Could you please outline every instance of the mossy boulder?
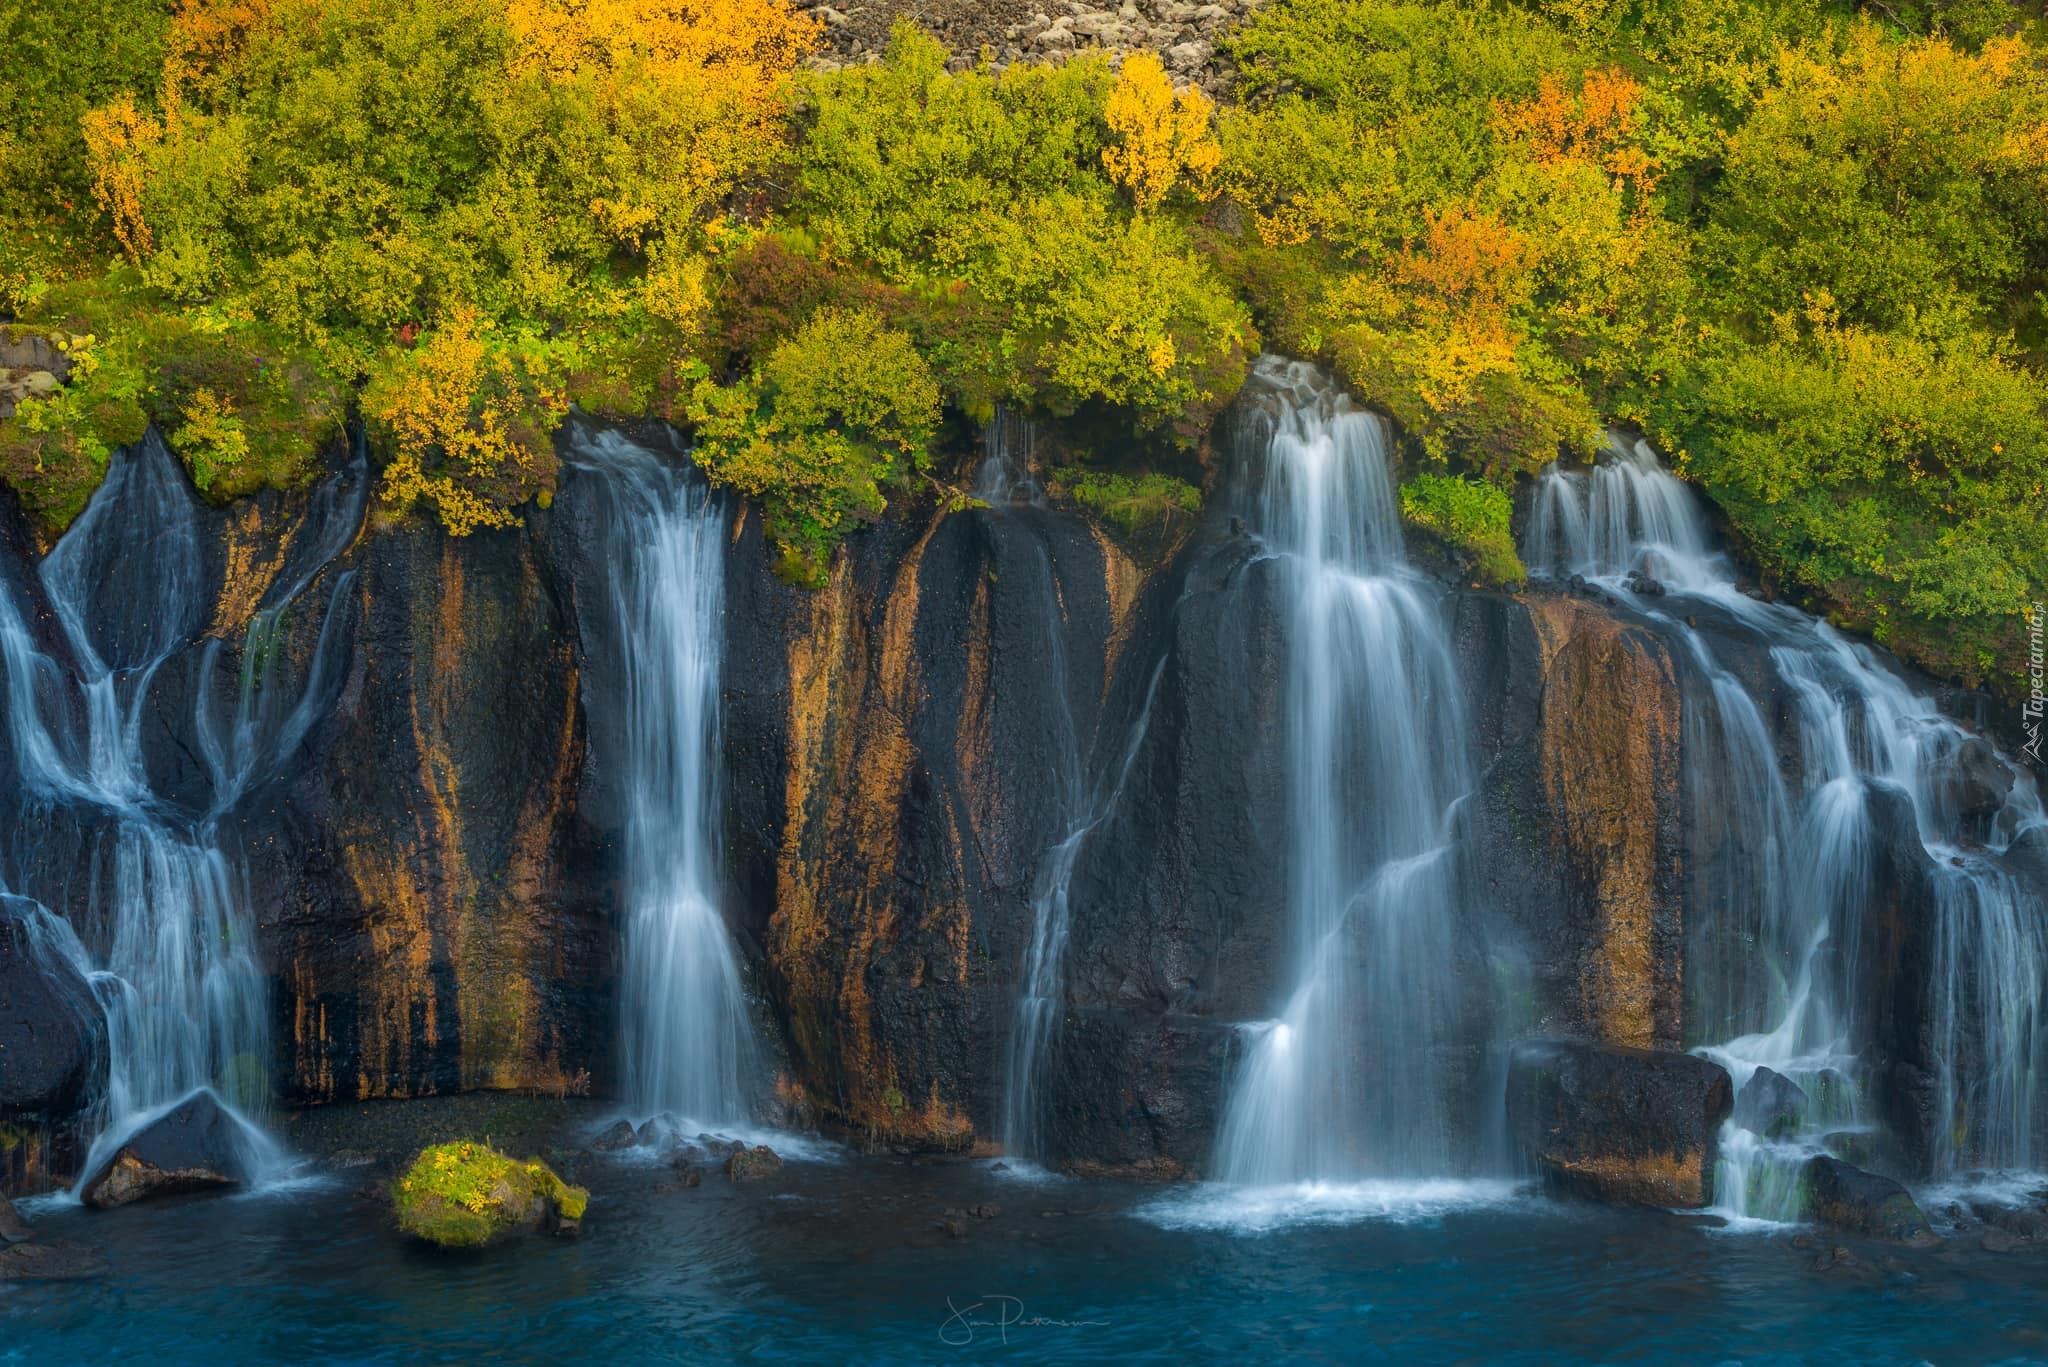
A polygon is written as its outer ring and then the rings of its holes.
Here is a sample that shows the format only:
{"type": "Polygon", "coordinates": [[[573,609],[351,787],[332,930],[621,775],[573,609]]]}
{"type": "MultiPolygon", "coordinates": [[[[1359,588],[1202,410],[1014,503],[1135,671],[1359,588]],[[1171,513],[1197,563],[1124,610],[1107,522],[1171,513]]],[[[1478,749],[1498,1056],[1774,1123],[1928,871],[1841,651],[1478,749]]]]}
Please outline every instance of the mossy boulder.
{"type": "Polygon", "coordinates": [[[568,1183],[538,1159],[517,1160],[480,1143],[460,1141],[432,1146],[421,1151],[405,1174],[394,1183],[392,1197],[400,1231],[419,1240],[450,1248],[481,1248],[518,1235],[545,1231],[568,1235],[579,1231],[589,1192],[568,1183]]]}

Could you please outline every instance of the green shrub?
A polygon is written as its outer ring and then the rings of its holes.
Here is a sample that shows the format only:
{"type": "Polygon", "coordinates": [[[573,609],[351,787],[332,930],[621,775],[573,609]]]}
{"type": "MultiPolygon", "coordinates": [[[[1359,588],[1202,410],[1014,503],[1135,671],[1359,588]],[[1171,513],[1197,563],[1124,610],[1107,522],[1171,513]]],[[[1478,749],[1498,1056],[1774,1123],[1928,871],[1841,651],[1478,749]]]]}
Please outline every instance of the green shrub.
{"type": "Polygon", "coordinates": [[[902,324],[917,336],[944,385],[964,410],[984,419],[1000,400],[1062,414],[1096,400],[1127,410],[1143,429],[1171,428],[1190,442],[1240,386],[1256,336],[1248,314],[1171,214],[1131,214],[1105,171],[1102,154],[1112,139],[1103,111],[1114,80],[1107,63],[1089,56],[1056,68],[1018,64],[998,76],[980,70],[948,74],[944,48],[912,27],[899,26],[883,62],[812,77],[792,212],[827,257],[873,273],[900,292],[902,324]]]}
{"type": "Polygon", "coordinates": [[[1133,476],[1070,466],[1054,471],[1051,482],[1054,491],[1121,528],[1126,534],[1158,533],[1199,512],[1204,504],[1199,490],[1184,481],[1162,473],[1150,472],[1133,476]]]}
{"type": "Polygon", "coordinates": [[[907,333],[887,327],[872,311],[825,309],[770,352],[747,379],[727,386],[705,377],[689,400],[689,416],[697,431],[696,460],[712,481],[762,501],[769,532],[784,554],[780,572],[799,583],[822,584],[833,549],[850,524],[879,517],[886,505],[886,490],[927,467],[941,407],[938,385],[907,333]]]}
{"type": "Polygon", "coordinates": [[[1476,574],[1493,584],[1516,584],[1528,577],[1516,549],[1510,525],[1513,508],[1510,493],[1493,484],[1468,478],[1419,473],[1403,483],[1400,492],[1403,515],[1410,522],[1470,554],[1476,574]]]}
{"type": "Polygon", "coordinates": [[[1111,194],[1100,157],[1110,135],[1101,111],[1113,78],[1106,61],[1085,56],[1058,68],[1016,63],[998,77],[983,71],[947,73],[947,49],[911,24],[899,23],[881,62],[807,78],[805,131],[798,153],[795,213],[834,255],[869,264],[887,279],[901,283],[929,273],[958,274],[988,256],[987,231],[1020,204],[1057,194],[1111,194]]]}
{"type": "Polygon", "coordinates": [[[0,311],[26,308],[49,282],[97,272],[116,248],[105,222],[93,211],[91,177],[78,122],[87,111],[124,91],[148,94],[155,89],[171,7],[154,0],[98,0],[87,5],[39,6],[15,3],[0,10],[0,185],[0,311]]]}
{"type": "Polygon", "coordinates": [[[1910,649],[1941,671],[1973,678],[2018,671],[2022,639],[2016,624],[2048,583],[2048,544],[2038,523],[2048,482],[2048,383],[1968,333],[1941,345],[1837,324],[1825,316],[1760,348],[1736,348],[1696,364],[1659,413],[1665,440],[1685,453],[1687,469],[1726,511],[1755,559],[1784,580],[1818,593],[1852,624],[1910,649]],[[1931,655],[1917,647],[1938,638],[1948,643],[1931,655]]]}

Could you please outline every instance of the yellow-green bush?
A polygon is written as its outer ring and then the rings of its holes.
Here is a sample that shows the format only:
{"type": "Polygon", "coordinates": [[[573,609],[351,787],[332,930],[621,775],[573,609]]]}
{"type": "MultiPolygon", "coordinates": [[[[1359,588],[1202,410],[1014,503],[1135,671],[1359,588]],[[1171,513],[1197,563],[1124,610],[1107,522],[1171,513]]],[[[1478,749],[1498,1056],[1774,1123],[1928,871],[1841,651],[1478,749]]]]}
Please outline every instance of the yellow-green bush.
{"type": "Polygon", "coordinates": [[[688,405],[697,432],[696,461],[712,481],[762,501],[770,534],[784,553],[780,572],[799,583],[822,583],[832,549],[849,525],[881,515],[889,489],[929,464],[929,447],[940,417],[939,386],[906,332],[886,327],[871,311],[826,309],[773,349],[745,380],[725,386],[707,377],[699,382],[688,405]]]}
{"type": "Polygon", "coordinates": [[[123,91],[154,91],[170,21],[169,7],[151,0],[100,0],[95,4],[48,7],[15,3],[0,7],[0,168],[0,311],[32,307],[36,295],[52,281],[97,273],[115,247],[106,225],[90,212],[92,178],[78,128],[81,115],[123,91]]]}
{"type": "MultiPolygon", "coordinates": [[[[1117,81],[1105,61],[1087,56],[1057,68],[1014,66],[999,76],[982,71],[947,73],[943,47],[904,25],[881,63],[812,78],[792,212],[830,255],[872,272],[920,302],[905,324],[923,335],[948,393],[977,417],[1001,400],[1065,414],[1092,400],[1127,409],[1140,428],[1174,427],[1191,436],[1242,384],[1246,355],[1257,343],[1248,313],[1197,251],[1177,213],[1131,212],[1110,175],[1125,145],[1108,120],[1117,81]]],[[[1193,124],[1207,112],[1183,99],[1166,142],[1178,175],[1202,175],[1210,164],[1193,124]]]]}
{"type": "MultiPolygon", "coordinates": [[[[944,402],[973,421],[1008,402],[1159,454],[1196,443],[1264,343],[1320,359],[1396,420],[1435,478],[1508,483],[1625,419],[1650,429],[1717,500],[1765,573],[1945,672],[2012,680],[2018,605],[2048,596],[2037,538],[2048,388],[2048,79],[2036,6],[1785,0],[1274,0],[1221,40],[1241,79],[1217,111],[1146,57],[950,72],[942,45],[903,26],[880,61],[827,73],[800,70],[817,26],[779,0],[639,4],[636,0],[185,0],[173,14],[116,6],[100,47],[66,64],[77,15],[8,19],[13,80],[0,96],[0,298],[28,325],[92,339],[69,387],[0,423],[0,469],[49,532],[82,507],[114,447],[156,421],[214,498],[304,478],[352,400],[371,421],[390,505],[429,507],[456,529],[507,525],[553,488],[548,433],[567,404],[691,421],[712,477],[762,501],[792,577],[816,583],[836,542],[924,466],[944,402]]],[[[1460,525],[1475,495],[1463,484],[1415,486],[1411,518],[1460,525]]],[[[1108,503],[1130,507],[1148,472],[1131,460],[1108,503]]]]}
{"type": "Polygon", "coordinates": [[[1129,534],[1164,532],[1200,511],[1203,503],[1200,491],[1188,482],[1160,472],[1147,472],[1134,476],[1070,465],[1053,473],[1052,490],[1111,522],[1129,534]]]}
{"type": "Polygon", "coordinates": [[[58,533],[76,516],[102,477],[113,449],[139,440],[153,421],[187,460],[201,491],[220,501],[267,488],[303,485],[318,468],[322,448],[342,436],[343,394],[312,357],[267,327],[169,307],[136,281],[134,271],[121,267],[98,279],[71,281],[40,293],[37,324],[16,328],[50,337],[71,356],[70,382],[46,399],[24,401],[13,418],[0,423],[0,473],[21,493],[24,504],[46,533],[58,533]]]}
{"type": "Polygon", "coordinates": [[[478,528],[517,526],[517,508],[532,499],[550,500],[558,471],[550,436],[567,411],[567,400],[557,381],[560,350],[527,334],[501,334],[473,309],[455,308],[412,348],[390,357],[362,394],[363,412],[387,438],[392,454],[380,487],[385,501],[401,511],[421,502],[431,505],[451,532],[460,537],[478,528]]]}

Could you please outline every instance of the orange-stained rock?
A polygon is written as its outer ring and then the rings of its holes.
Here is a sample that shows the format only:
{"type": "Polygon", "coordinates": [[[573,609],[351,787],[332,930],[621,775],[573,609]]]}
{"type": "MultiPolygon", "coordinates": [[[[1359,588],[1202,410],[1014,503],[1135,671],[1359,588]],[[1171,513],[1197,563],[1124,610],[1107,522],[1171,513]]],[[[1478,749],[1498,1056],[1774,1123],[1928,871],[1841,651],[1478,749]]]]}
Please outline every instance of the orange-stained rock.
{"type": "Polygon", "coordinates": [[[1577,598],[1547,596],[1530,599],[1529,612],[1542,651],[1541,732],[1544,790],[1551,811],[1553,849],[1592,903],[1594,935],[1583,948],[1579,972],[1582,1018],[1599,1039],[1637,1047],[1674,1047],[1682,1040],[1682,907],[1677,879],[1682,863],[1674,837],[1678,821],[1681,699],[1673,661],[1662,639],[1577,598]]]}

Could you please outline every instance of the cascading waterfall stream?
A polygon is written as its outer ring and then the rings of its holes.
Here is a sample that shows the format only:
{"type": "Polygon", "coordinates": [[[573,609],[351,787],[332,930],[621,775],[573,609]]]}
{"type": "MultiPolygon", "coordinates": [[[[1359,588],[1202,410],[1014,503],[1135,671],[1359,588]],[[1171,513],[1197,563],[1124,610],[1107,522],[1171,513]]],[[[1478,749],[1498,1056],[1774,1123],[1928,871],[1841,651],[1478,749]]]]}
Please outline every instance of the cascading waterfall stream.
{"type": "MultiPolygon", "coordinates": [[[[1029,1161],[1045,1157],[1040,1098],[1065,996],[1065,954],[1071,926],[1070,887],[1077,860],[1091,833],[1113,812],[1141,749],[1165,664],[1164,659],[1153,670],[1137,720],[1129,733],[1109,787],[1083,810],[1076,781],[1070,810],[1077,814],[1066,836],[1048,853],[1034,883],[1033,925],[1007,1058],[1001,1141],[1005,1154],[1029,1161]]],[[[1063,656],[1057,678],[1065,678],[1063,656]]]]}
{"type": "Polygon", "coordinates": [[[1455,808],[1471,787],[1467,739],[1447,634],[1423,581],[1406,568],[1385,427],[1304,364],[1265,361],[1255,375],[1261,405],[1247,424],[1244,456],[1265,474],[1255,529],[1283,566],[1290,645],[1286,698],[1291,797],[1291,986],[1279,1017],[1249,1029],[1218,1141],[1215,1173],[1225,1183],[1251,1187],[1435,1176],[1448,1170],[1448,1103],[1438,1051],[1450,1038],[1456,910],[1455,808]]]}
{"type": "MultiPolygon", "coordinates": [[[[1036,876],[1033,889],[1033,924],[1008,1052],[1001,1136],[1005,1152],[1029,1161],[1043,1156],[1038,1094],[1064,994],[1064,959],[1069,927],[1069,890],[1073,869],[1088,828],[1094,824],[1083,817],[1084,754],[1069,695],[1069,672],[1059,586],[1049,553],[1040,545],[1035,561],[1038,579],[1031,597],[1042,609],[1035,617],[1045,630],[1032,655],[1044,660],[1056,731],[1050,755],[1057,770],[1052,780],[1069,833],[1049,852],[1036,876]]],[[[990,465],[1003,459],[992,424],[983,474],[986,484],[990,465]]],[[[1016,471],[1007,464],[996,472],[995,482],[1007,489],[1016,471]]]]}
{"type": "Polygon", "coordinates": [[[1729,1215],[1785,1221],[1799,1216],[1798,1170],[1830,1134],[1868,1128],[1854,1053],[1857,943],[1871,888],[1874,789],[1904,794],[1936,879],[1937,925],[1932,1005],[1939,1116],[1932,1164],[1939,1176],[1971,1165],[2018,1170],[2035,1164],[2042,1115],[2036,1081],[2048,1063],[2048,1026],[2042,1003],[2048,912],[1995,858],[2015,835],[2043,820],[2037,789],[2022,770],[1991,827],[1970,841],[1941,795],[1941,776],[1969,735],[1864,648],[1795,609],[1758,602],[1738,589],[1732,564],[1715,550],[1696,495],[1662,467],[1646,443],[1615,436],[1601,463],[1588,473],[1549,472],[1540,483],[1525,538],[1525,557],[1535,573],[1589,579],[1677,631],[1713,685],[1714,712],[1687,722],[1688,767],[1696,796],[1733,815],[1710,915],[1736,950],[1701,966],[1708,983],[1707,1024],[1730,1032],[1699,1050],[1727,1066],[1739,1091],[1761,1067],[1788,1077],[1806,1093],[1806,1113],[1791,1130],[1759,1135],[1731,1118],[1723,1132],[1716,1202],[1729,1215]],[[1756,706],[1684,616],[1694,603],[1710,605],[1768,645],[1771,664],[1796,701],[1803,785],[1796,799],[1787,793],[1756,706]]]}
{"type": "Polygon", "coordinates": [[[602,478],[611,500],[606,563],[612,568],[611,599],[624,681],[625,854],[628,909],[624,939],[623,1034],[627,1097],[635,1116],[727,1129],[747,1122],[755,1045],[737,957],[721,912],[723,873],[719,849],[718,715],[724,584],[725,518],[701,479],[612,430],[577,433],[572,457],[602,478]]]}
{"type": "MultiPolygon", "coordinates": [[[[156,672],[199,634],[208,607],[194,503],[174,459],[153,431],[138,447],[119,453],[87,508],[40,565],[38,579],[57,624],[61,657],[48,654],[28,623],[26,586],[0,594],[0,653],[7,663],[7,717],[25,791],[48,814],[81,813],[94,843],[84,924],[77,927],[46,911],[27,919],[38,951],[66,962],[91,984],[108,1022],[109,1072],[86,1174],[139,1127],[201,1089],[209,1089],[240,1118],[245,1166],[260,1177],[282,1158],[258,1122],[267,1099],[268,1001],[243,874],[222,844],[219,822],[246,792],[294,751],[337,687],[330,639],[351,575],[337,575],[304,692],[290,697],[275,669],[281,615],[360,527],[368,479],[359,460],[316,493],[308,519],[319,523],[293,573],[273,584],[245,639],[234,723],[222,734],[200,689],[194,722],[214,785],[208,810],[192,820],[154,793],[140,740],[156,672]]],[[[7,879],[15,889],[47,903],[76,871],[51,865],[31,843],[7,879]]],[[[204,646],[203,668],[210,677],[222,647],[217,639],[204,646]]]]}
{"type": "Polygon", "coordinates": [[[999,405],[994,416],[984,427],[982,433],[984,456],[977,469],[973,496],[997,509],[1011,503],[1042,503],[1043,494],[1031,471],[1031,460],[1039,437],[1036,423],[1006,405],[999,405]]]}

